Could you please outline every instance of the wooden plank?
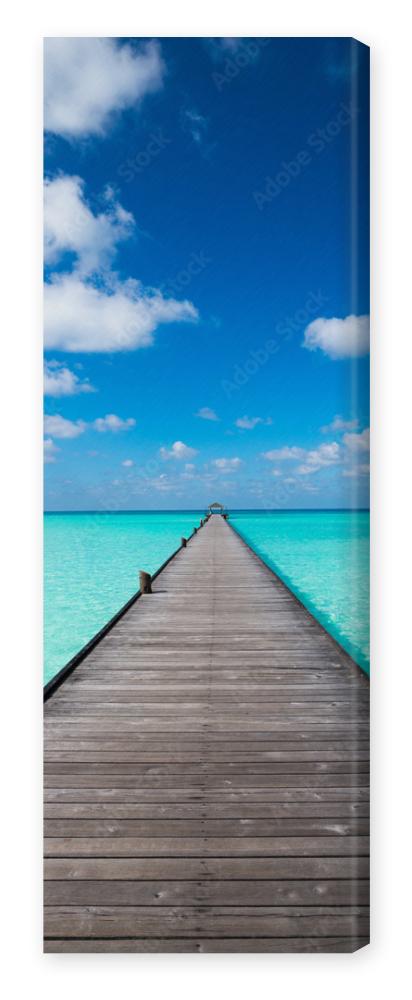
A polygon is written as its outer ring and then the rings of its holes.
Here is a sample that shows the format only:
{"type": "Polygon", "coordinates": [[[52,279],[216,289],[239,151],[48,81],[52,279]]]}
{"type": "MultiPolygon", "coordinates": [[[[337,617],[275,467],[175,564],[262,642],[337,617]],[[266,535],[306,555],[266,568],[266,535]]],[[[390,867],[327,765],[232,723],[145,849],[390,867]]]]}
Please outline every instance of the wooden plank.
{"type": "Polygon", "coordinates": [[[354,951],[368,941],[368,682],[357,667],[221,518],[215,516],[168,565],[154,584],[154,595],[141,597],[93,649],[51,697],[45,708],[45,879],[46,951],[258,951],[354,951]]]}
{"type": "Polygon", "coordinates": [[[307,906],[356,906],[369,904],[369,880],[318,880],[289,881],[257,880],[251,884],[247,881],[158,881],[73,880],[69,885],[66,880],[46,881],[44,903],[51,906],[151,906],[270,906],[298,905],[307,906]]]}
{"type": "Polygon", "coordinates": [[[160,907],[133,907],[45,906],[45,937],[58,935],[70,938],[82,936],[103,938],[140,936],[175,937],[191,935],[232,937],[237,936],[291,937],[296,936],[367,936],[369,928],[368,907],[355,906],[347,907],[306,906],[258,907],[160,907]]]}
{"type": "Polygon", "coordinates": [[[100,857],[119,857],[123,856],[138,857],[180,857],[259,856],[279,857],[284,856],[343,856],[348,854],[367,855],[369,851],[369,841],[367,836],[323,836],[316,837],[292,836],[264,837],[266,836],[237,838],[204,836],[194,837],[103,837],[45,838],[45,857],[100,857]]]}
{"type": "Polygon", "coordinates": [[[202,857],[198,858],[81,858],[45,858],[45,879],[70,880],[74,879],[99,880],[158,880],[162,881],[192,879],[240,880],[284,879],[293,881],[298,878],[307,879],[367,879],[369,872],[369,860],[367,856],[358,856],[352,853],[344,857],[297,857],[261,858],[242,856],[237,857],[213,858],[202,857]]]}
{"type": "Polygon", "coordinates": [[[93,939],[85,938],[69,939],[45,938],[45,953],[198,953],[318,953],[353,953],[369,943],[369,937],[276,938],[209,938],[200,940],[195,938],[146,938],[106,939],[93,939]]]}
{"type": "Polygon", "coordinates": [[[265,837],[269,836],[293,837],[326,835],[330,836],[367,835],[369,827],[368,819],[305,818],[251,819],[246,818],[230,819],[210,819],[202,817],[198,819],[167,819],[163,818],[146,820],[134,819],[45,819],[45,837],[55,838],[92,837],[122,838],[133,837],[177,837],[182,839],[186,837],[265,837]]]}
{"type": "Polygon", "coordinates": [[[105,803],[45,803],[44,812],[46,820],[86,819],[127,820],[180,820],[207,819],[258,820],[279,819],[313,819],[318,818],[340,820],[350,817],[369,817],[369,806],[368,802],[312,803],[273,803],[268,802],[256,803],[251,802],[233,803],[208,802],[202,801],[195,803],[167,803],[127,804],[105,803]]]}
{"type": "Polygon", "coordinates": [[[353,786],[351,787],[315,788],[288,787],[284,788],[265,788],[255,787],[251,789],[233,788],[216,789],[177,787],[170,789],[140,788],[136,790],[113,788],[46,788],[44,796],[46,803],[122,803],[200,803],[221,802],[236,803],[289,802],[293,803],[304,802],[369,802],[369,788],[365,786],[353,786]]]}

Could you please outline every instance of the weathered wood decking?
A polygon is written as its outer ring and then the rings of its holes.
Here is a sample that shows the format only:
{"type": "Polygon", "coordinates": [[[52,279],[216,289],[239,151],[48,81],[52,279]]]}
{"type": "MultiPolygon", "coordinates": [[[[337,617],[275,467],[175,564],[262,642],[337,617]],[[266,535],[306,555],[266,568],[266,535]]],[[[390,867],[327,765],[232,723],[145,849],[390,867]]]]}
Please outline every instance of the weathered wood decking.
{"type": "Polygon", "coordinates": [[[173,559],[153,584],[153,594],[141,598],[55,692],[45,706],[46,859],[45,864],[45,948],[47,952],[222,951],[352,951],[368,941],[368,681],[346,655],[221,517],[214,516],[173,559]]]}

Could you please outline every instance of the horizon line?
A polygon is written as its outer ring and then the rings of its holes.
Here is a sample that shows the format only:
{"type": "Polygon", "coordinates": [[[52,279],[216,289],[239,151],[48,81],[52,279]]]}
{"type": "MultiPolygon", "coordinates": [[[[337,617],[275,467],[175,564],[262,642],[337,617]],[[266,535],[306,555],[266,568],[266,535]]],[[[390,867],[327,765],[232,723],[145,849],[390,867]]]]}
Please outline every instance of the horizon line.
{"type": "MultiPolygon", "coordinates": [[[[102,508],[98,509],[72,509],[50,510],[43,510],[43,514],[100,514],[105,515],[120,514],[143,513],[197,513],[205,509],[204,505],[196,507],[166,508],[138,508],[106,509],[102,508]]],[[[237,507],[227,508],[231,512],[254,512],[263,513],[267,512],[274,513],[323,512],[370,512],[370,507],[309,507],[276,508],[263,507],[257,508],[237,507]]]]}

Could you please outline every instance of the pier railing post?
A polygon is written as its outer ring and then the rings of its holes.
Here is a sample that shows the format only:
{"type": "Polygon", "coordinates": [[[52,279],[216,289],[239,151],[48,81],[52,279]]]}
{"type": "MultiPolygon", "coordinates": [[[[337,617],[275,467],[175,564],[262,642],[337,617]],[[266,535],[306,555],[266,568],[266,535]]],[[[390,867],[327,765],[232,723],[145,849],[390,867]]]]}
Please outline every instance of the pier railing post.
{"type": "Polygon", "coordinates": [[[143,594],[152,594],[151,583],[151,575],[143,570],[139,570],[139,578],[140,592],[143,594]]]}
{"type": "Polygon", "coordinates": [[[182,537],[181,540],[181,545],[182,547],[186,547],[187,543],[187,539],[184,537],[182,537]]]}

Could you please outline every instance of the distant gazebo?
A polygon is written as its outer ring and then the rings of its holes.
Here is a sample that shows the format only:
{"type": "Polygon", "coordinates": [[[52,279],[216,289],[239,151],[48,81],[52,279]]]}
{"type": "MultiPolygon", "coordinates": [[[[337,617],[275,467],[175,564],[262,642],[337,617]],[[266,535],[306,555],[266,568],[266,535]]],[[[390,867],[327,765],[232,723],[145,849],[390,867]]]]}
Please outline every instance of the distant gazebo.
{"type": "Polygon", "coordinates": [[[213,503],[209,504],[206,516],[210,516],[214,514],[217,514],[227,518],[228,516],[227,508],[222,504],[218,502],[213,503]]]}

